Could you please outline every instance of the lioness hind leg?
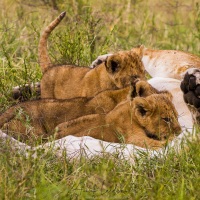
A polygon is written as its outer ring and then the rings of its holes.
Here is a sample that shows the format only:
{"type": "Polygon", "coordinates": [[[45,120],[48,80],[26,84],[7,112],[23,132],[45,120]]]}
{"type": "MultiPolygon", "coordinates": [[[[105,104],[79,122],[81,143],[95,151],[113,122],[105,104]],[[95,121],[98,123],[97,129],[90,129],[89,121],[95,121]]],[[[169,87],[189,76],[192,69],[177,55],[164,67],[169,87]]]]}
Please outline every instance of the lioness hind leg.
{"type": "Polygon", "coordinates": [[[93,138],[94,134],[92,128],[100,125],[101,123],[101,116],[98,114],[90,114],[92,115],[87,115],[70,121],[59,124],[55,129],[55,138],[58,139],[68,135],[83,136],[87,136],[85,135],[92,136],[93,138]]]}

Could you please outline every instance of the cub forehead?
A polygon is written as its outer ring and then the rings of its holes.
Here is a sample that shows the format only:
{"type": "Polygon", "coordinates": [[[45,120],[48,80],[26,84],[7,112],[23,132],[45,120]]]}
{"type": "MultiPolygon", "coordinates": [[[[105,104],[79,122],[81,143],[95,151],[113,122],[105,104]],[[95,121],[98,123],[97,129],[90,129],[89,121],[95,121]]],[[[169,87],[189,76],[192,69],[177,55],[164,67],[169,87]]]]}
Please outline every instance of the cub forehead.
{"type": "Polygon", "coordinates": [[[159,95],[158,96],[154,98],[155,103],[156,101],[157,107],[158,108],[161,110],[163,110],[163,112],[169,111],[169,113],[173,113],[173,112],[177,113],[175,108],[172,102],[167,96],[161,94],[159,95]]]}
{"type": "Polygon", "coordinates": [[[163,115],[164,115],[173,116],[171,115],[176,116],[177,114],[177,112],[173,106],[171,102],[170,104],[159,104],[157,108],[158,108],[159,112],[163,115]]]}

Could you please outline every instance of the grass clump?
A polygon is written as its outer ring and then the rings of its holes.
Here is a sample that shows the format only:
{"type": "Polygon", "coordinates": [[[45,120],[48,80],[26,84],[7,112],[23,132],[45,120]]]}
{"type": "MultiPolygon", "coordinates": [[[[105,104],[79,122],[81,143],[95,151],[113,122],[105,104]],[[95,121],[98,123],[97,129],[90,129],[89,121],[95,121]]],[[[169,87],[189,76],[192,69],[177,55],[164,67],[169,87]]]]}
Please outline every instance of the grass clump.
{"type": "Polygon", "coordinates": [[[159,157],[151,159],[145,154],[135,161],[134,166],[127,161],[119,159],[116,155],[105,155],[101,157],[97,156],[89,160],[82,157],[75,160],[71,160],[64,155],[61,157],[54,156],[51,151],[44,155],[41,151],[36,159],[31,158],[31,152],[29,157],[25,157],[16,153],[11,151],[8,146],[1,147],[0,164],[1,171],[0,178],[0,186],[1,190],[0,199],[47,199],[103,199],[167,199],[198,199],[199,193],[200,162],[199,157],[200,149],[197,141],[188,142],[188,149],[182,148],[180,155],[172,151],[164,158],[159,157]]]}

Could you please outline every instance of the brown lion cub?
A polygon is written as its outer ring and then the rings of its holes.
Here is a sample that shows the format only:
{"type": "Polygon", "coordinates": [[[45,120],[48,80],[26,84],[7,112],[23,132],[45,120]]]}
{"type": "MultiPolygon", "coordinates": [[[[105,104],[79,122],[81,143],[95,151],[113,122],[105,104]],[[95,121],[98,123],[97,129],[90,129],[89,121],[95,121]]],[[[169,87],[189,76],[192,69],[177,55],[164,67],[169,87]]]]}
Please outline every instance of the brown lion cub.
{"type": "Polygon", "coordinates": [[[77,98],[69,100],[55,100],[41,99],[41,100],[25,102],[10,108],[0,116],[0,128],[1,128],[16,137],[20,136],[24,139],[28,139],[41,136],[45,138],[55,133],[57,139],[67,135],[72,134],[78,136],[89,135],[95,138],[102,139],[106,141],[131,143],[143,147],[146,145],[151,148],[160,147],[165,144],[168,139],[172,139],[174,135],[179,134],[181,129],[178,122],[177,113],[171,101],[171,96],[167,91],[161,92],[157,91],[145,81],[135,81],[132,84],[130,93],[128,87],[120,90],[110,90],[102,92],[93,98],[77,98]],[[131,100],[125,100],[129,91],[131,100]]]}
{"type": "Polygon", "coordinates": [[[78,67],[71,65],[65,65],[55,66],[52,64],[48,55],[47,46],[47,40],[50,34],[54,29],[61,21],[65,17],[65,12],[63,12],[52,22],[48,26],[44,31],[41,36],[39,44],[39,61],[43,75],[41,82],[41,98],[67,99],[77,97],[92,97],[102,91],[109,89],[118,89],[123,88],[130,84],[130,78],[135,75],[141,79],[145,79],[145,72],[144,67],[139,56],[135,53],[131,51],[122,51],[112,55],[107,59],[100,65],[94,69],[83,67],[78,67]]]}
{"type": "Polygon", "coordinates": [[[110,142],[120,142],[131,143],[141,147],[156,148],[161,147],[168,141],[172,140],[174,136],[180,134],[181,128],[178,122],[178,115],[171,101],[171,96],[167,93],[161,93],[159,94],[153,94],[145,98],[143,97],[136,97],[131,101],[125,101],[116,106],[112,111],[105,115],[94,114],[81,117],[77,119],[66,122],[61,124],[56,127],[57,132],[56,133],[57,138],[61,138],[68,135],[81,136],[90,136],[94,138],[99,139],[110,142]]]}

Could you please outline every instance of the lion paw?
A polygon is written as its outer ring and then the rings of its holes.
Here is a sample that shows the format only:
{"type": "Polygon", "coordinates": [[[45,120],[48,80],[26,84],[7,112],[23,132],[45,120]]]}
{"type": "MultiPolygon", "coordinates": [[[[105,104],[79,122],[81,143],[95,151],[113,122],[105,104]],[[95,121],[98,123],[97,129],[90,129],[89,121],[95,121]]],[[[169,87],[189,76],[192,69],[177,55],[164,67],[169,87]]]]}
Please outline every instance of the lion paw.
{"type": "Polygon", "coordinates": [[[104,55],[98,56],[92,63],[90,66],[91,69],[92,67],[92,69],[96,67],[105,61],[107,58],[108,57],[114,54],[106,54],[104,55]]]}
{"type": "Polygon", "coordinates": [[[26,101],[30,99],[33,95],[36,99],[39,99],[40,97],[41,91],[40,86],[40,82],[35,82],[37,83],[27,84],[23,85],[25,86],[17,86],[13,88],[12,93],[12,99],[14,100],[18,100],[20,102],[26,101]]]}
{"type": "Polygon", "coordinates": [[[192,105],[196,108],[199,108],[200,106],[200,69],[194,68],[190,68],[192,69],[187,70],[181,83],[181,90],[183,91],[184,95],[184,99],[186,103],[192,105]]]}
{"type": "Polygon", "coordinates": [[[186,72],[181,83],[181,89],[183,92],[184,101],[188,104],[189,108],[193,115],[194,120],[199,124],[200,120],[199,121],[200,113],[200,69],[196,68],[191,68],[186,71],[186,72]]]}

